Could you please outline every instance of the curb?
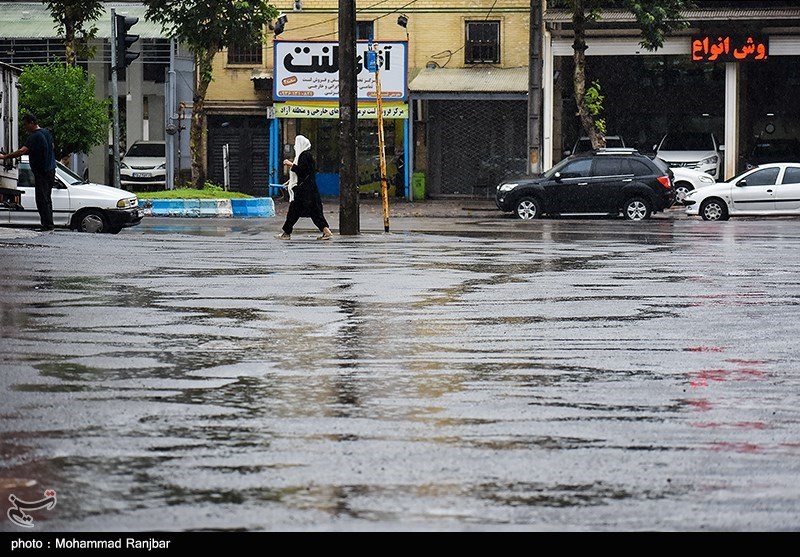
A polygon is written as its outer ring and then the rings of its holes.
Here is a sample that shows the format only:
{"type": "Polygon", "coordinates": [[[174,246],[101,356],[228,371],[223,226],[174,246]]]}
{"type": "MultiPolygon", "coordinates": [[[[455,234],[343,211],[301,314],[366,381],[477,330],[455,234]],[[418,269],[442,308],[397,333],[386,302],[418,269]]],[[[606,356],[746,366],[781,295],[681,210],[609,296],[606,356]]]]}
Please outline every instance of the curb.
{"type": "Polygon", "coordinates": [[[139,199],[139,206],[143,209],[145,216],[192,217],[233,217],[237,218],[250,217],[275,217],[275,207],[273,198],[229,199],[139,199]]]}

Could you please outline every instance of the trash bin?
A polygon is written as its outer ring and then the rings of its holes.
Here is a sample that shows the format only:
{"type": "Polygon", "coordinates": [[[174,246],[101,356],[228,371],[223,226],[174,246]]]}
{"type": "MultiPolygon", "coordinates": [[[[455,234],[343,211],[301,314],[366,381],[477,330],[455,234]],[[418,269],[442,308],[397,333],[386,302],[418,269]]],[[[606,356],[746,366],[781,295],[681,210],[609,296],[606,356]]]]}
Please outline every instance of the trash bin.
{"type": "Polygon", "coordinates": [[[412,194],[414,200],[425,200],[425,177],[424,173],[418,172],[412,173],[412,194]]]}

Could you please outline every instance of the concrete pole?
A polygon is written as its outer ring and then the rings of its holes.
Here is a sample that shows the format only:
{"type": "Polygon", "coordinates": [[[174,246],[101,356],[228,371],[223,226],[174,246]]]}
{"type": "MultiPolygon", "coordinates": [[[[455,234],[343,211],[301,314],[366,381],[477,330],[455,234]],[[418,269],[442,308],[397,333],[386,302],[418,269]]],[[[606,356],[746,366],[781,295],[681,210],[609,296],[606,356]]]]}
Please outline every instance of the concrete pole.
{"type": "Polygon", "coordinates": [[[542,171],[541,156],[542,134],[542,29],[542,8],[543,0],[530,0],[529,67],[528,118],[529,174],[538,174],[542,171]]]}

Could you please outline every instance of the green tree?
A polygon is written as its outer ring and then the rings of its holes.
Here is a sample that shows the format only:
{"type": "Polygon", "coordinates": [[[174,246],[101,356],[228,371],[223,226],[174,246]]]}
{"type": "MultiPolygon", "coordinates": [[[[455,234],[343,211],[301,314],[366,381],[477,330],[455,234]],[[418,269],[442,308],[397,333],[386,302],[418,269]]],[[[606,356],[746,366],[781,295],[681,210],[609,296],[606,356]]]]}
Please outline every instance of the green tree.
{"type": "Polygon", "coordinates": [[[602,19],[602,8],[623,8],[629,10],[634,16],[641,31],[641,46],[647,50],[654,51],[662,47],[665,37],[675,30],[685,27],[687,23],[681,19],[681,11],[694,5],[691,0],[550,0],[552,7],[565,7],[571,11],[574,36],[573,46],[574,72],[573,79],[576,104],[579,118],[584,129],[595,149],[605,147],[605,122],[596,118],[602,109],[603,96],[599,96],[599,85],[596,81],[587,92],[586,83],[586,30],[593,22],[602,19]]]}
{"type": "Polygon", "coordinates": [[[150,20],[161,24],[163,32],[178,39],[194,53],[196,61],[196,81],[190,129],[190,149],[192,164],[192,181],[195,187],[201,188],[206,181],[205,124],[204,104],[209,84],[212,80],[212,62],[215,56],[222,48],[235,44],[247,44],[260,43],[263,39],[264,26],[276,18],[279,11],[264,0],[143,0],[147,8],[146,17],[150,20]]]}
{"type": "Polygon", "coordinates": [[[53,135],[57,157],[61,159],[73,153],[88,152],[94,146],[107,144],[110,123],[109,114],[109,100],[97,100],[94,95],[95,81],[93,76],[88,76],[83,69],[54,63],[49,65],[29,65],[24,68],[19,79],[20,92],[19,99],[19,109],[21,114],[30,113],[36,116],[41,126],[49,129],[53,135]]]}
{"type": "Polygon", "coordinates": [[[51,1],[41,0],[46,4],[57,27],[57,33],[65,40],[66,63],[71,66],[75,65],[77,57],[89,58],[94,56],[94,48],[88,46],[88,41],[96,37],[98,29],[93,23],[103,14],[103,3],[99,0],[61,0],[51,1]]]}

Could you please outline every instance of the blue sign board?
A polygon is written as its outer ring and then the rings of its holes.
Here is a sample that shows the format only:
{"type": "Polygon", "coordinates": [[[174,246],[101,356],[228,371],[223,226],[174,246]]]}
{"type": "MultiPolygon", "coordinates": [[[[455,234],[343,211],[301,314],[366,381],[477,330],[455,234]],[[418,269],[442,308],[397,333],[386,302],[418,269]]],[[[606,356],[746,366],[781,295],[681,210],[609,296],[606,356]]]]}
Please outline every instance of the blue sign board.
{"type": "Polygon", "coordinates": [[[368,72],[372,73],[376,73],[378,68],[377,57],[377,52],[369,50],[365,53],[366,55],[366,65],[368,72]]]}

